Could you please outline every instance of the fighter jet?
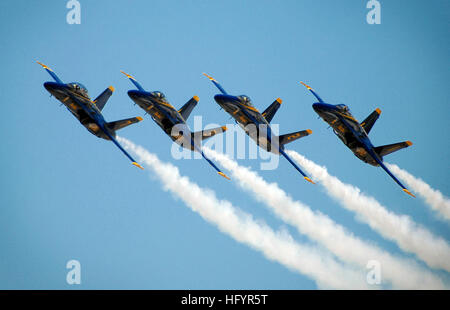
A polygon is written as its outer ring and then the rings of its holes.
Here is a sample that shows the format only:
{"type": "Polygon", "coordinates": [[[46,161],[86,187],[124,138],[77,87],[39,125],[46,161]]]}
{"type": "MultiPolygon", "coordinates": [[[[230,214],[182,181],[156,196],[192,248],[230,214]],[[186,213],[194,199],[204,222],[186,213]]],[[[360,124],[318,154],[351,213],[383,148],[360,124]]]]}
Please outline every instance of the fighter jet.
{"type": "Polygon", "coordinates": [[[224,178],[229,179],[203,152],[201,148],[201,142],[206,139],[223,132],[228,128],[224,126],[192,133],[186,123],[186,121],[199,100],[197,96],[193,97],[177,111],[168,101],[165,96],[161,91],[155,91],[151,92],[147,91],[139,84],[135,78],[125,72],[121,71],[138,89],[128,91],[129,97],[150,116],[173,141],[183,147],[200,153],[205,160],[224,178]]]}
{"type": "Polygon", "coordinates": [[[334,132],[342,141],[360,160],[373,166],[381,166],[403,190],[407,194],[415,197],[390,171],[383,163],[383,157],[389,154],[412,145],[412,141],[408,141],[375,147],[374,147],[369,138],[368,134],[381,113],[381,110],[377,108],[374,112],[372,112],[361,124],[355,119],[346,105],[342,104],[334,105],[325,103],[311,87],[304,83],[300,82],[303,85],[316,97],[319,102],[313,104],[312,106],[316,113],[327,123],[332,127],[334,132]]]}
{"type": "Polygon", "coordinates": [[[115,89],[111,86],[104,91],[93,101],[90,98],[87,89],[79,82],[65,83],[54,73],[52,69],[41,63],[37,62],[51,75],[55,82],[46,82],[43,84],[46,90],[64,105],[80,122],[87,130],[96,136],[106,140],[110,140],[131,160],[133,165],[143,169],[123,148],[116,140],[116,131],[130,125],[141,121],[142,117],[137,117],[111,122],[106,122],[101,112],[107,101],[115,89]]]}
{"type": "Polygon", "coordinates": [[[289,143],[301,138],[309,135],[313,132],[310,129],[277,136],[271,131],[270,123],[281,104],[282,100],[278,98],[261,114],[253,105],[249,97],[245,95],[235,96],[229,95],[215,79],[205,73],[202,74],[209,78],[222,94],[218,94],[214,96],[215,101],[229,114],[234,118],[236,122],[257,145],[267,151],[278,155],[281,154],[303,175],[304,179],[314,184],[314,183],[291,159],[284,151],[284,146],[289,143]]]}

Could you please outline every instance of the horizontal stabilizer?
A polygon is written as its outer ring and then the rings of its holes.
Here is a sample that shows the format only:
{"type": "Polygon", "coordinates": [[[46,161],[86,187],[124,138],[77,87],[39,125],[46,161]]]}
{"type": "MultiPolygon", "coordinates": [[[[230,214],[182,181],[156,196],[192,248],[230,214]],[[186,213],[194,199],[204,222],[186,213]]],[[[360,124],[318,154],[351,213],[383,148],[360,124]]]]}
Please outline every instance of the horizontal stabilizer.
{"type": "Polygon", "coordinates": [[[101,111],[112,94],[114,90],[115,89],[111,86],[110,86],[101,93],[94,101],[95,104],[100,111],[101,111]]]}
{"type": "Polygon", "coordinates": [[[377,109],[368,116],[361,124],[362,128],[363,127],[367,134],[369,133],[377,119],[378,119],[380,114],[381,114],[381,110],[377,108],[377,109]]]}
{"type": "Polygon", "coordinates": [[[186,120],[187,120],[190,114],[194,108],[197,104],[199,100],[198,96],[194,96],[185,104],[183,106],[178,112],[181,114],[185,121],[186,120]]]}
{"type": "Polygon", "coordinates": [[[109,122],[106,126],[111,130],[116,131],[123,128],[135,123],[142,121],[142,117],[135,117],[131,118],[117,121],[109,122]]]}
{"type": "Polygon", "coordinates": [[[389,154],[404,148],[408,147],[412,145],[412,142],[410,141],[406,141],[404,142],[396,143],[382,146],[376,147],[374,149],[375,152],[382,157],[389,154]]]}
{"type": "Polygon", "coordinates": [[[211,129],[207,129],[205,130],[192,133],[193,136],[195,141],[198,141],[207,139],[216,135],[224,132],[227,130],[226,126],[221,126],[223,127],[219,127],[211,129]]]}
{"type": "Polygon", "coordinates": [[[282,135],[279,136],[279,143],[280,145],[284,145],[294,141],[300,138],[310,135],[313,132],[309,129],[301,131],[300,131],[282,135]]]}
{"type": "Polygon", "coordinates": [[[277,98],[262,114],[263,117],[270,123],[280,106],[282,102],[283,101],[279,98],[277,98]]]}

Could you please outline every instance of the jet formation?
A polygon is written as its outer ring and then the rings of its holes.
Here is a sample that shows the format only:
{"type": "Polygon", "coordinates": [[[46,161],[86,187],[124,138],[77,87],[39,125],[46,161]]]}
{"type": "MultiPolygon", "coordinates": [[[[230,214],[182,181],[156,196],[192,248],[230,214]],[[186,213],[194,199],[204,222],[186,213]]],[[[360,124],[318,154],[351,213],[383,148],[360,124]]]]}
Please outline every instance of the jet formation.
{"type": "MultiPolygon", "coordinates": [[[[346,105],[340,104],[335,105],[324,102],[316,92],[307,84],[300,82],[313,94],[318,101],[312,105],[315,112],[332,127],[334,132],[338,137],[360,160],[373,166],[380,166],[402,189],[407,194],[415,197],[392,173],[383,163],[383,157],[389,154],[412,145],[411,141],[407,141],[375,147],[369,139],[368,134],[381,113],[380,109],[376,109],[361,123],[355,119],[346,105]]],[[[121,71],[133,84],[138,89],[128,90],[128,95],[132,101],[145,111],[172,141],[189,150],[200,153],[205,160],[224,178],[229,179],[202,151],[202,141],[228,130],[225,126],[192,133],[186,121],[199,101],[199,96],[194,96],[190,99],[178,110],[170,104],[165,95],[160,91],[146,91],[133,76],[121,71]]],[[[315,184],[285,152],[285,145],[298,139],[309,135],[313,132],[309,129],[278,136],[273,133],[270,124],[282,102],[281,98],[276,99],[261,113],[253,104],[250,98],[245,95],[231,95],[212,77],[204,73],[217,88],[221,94],[214,95],[214,99],[223,110],[228,113],[252,140],[265,151],[284,156],[293,167],[309,182],[315,184]]],[[[134,117],[108,123],[101,114],[106,103],[114,91],[112,85],[104,90],[96,99],[92,100],[85,86],[78,82],[65,83],[47,66],[38,62],[50,75],[55,81],[44,83],[44,88],[67,108],[89,132],[98,137],[113,142],[135,166],[143,169],[123,147],[116,141],[116,131],[135,123],[142,121],[143,117],[134,117]]]]}

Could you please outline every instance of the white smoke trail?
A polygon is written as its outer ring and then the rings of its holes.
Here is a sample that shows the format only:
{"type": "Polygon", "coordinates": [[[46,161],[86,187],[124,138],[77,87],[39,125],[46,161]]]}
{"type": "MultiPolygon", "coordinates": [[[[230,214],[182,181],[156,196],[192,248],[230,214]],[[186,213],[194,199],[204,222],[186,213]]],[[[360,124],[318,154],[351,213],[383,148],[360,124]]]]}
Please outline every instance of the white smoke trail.
{"type": "Polygon", "coordinates": [[[316,164],[294,151],[288,151],[288,154],[303,167],[312,176],[314,180],[319,181],[324,187],[329,195],[341,204],[345,208],[357,213],[359,220],[363,221],[385,238],[393,241],[405,252],[413,253],[430,267],[443,269],[450,272],[450,248],[447,242],[443,239],[434,235],[428,230],[414,222],[409,216],[396,214],[388,210],[375,199],[362,193],[359,188],[342,182],[337,178],[328,174],[327,169],[316,164]]]}
{"type": "Polygon", "coordinates": [[[318,286],[322,288],[355,289],[367,289],[365,271],[353,269],[338,262],[327,253],[316,248],[299,244],[286,232],[275,232],[268,226],[260,221],[255,221],[252,216],[236,208],[228,201],[218,199],[213,191],[200,187],[184,176],[180,175],[178,168],[168,163],[161,162],[156,155],[150,153],[143,148],[134,144],[127,139],[118,137],[123,146],[137,156],[141,162],[155,173],[162,183],[165,189],[181,199],[188,207],[237,241],[245,244],[263,253],[266,258],[278,262],[288,268],[303,274],[315,280],[318,286]]]}
{"type": "Polygon", "coordinates": [[[446,197],[439,191],[432,188],[426,183],[421,179],[415,177],[406,171],[400,168],[394,164],[390,164],[386,163],[387,167],[392,170],[395,175],[406,183],[408,187],[424,199],[426,204],[427,204],[443,218],[450,221],[450,199],[446,197]]]}
{"type": "Polygon", "coordinates": [[[365,267],[370,260],[375,260],[380,262],[383,274],[383,279],[387,279],[394,288],[411,289],[429,289],[444,288],[445,286],[441,280],[431,272],[422,268],[413,260],[396,257],[383,250],[356,237],[350,232],[333,221],[327,216],[319,212],[315,212],[309,207],[298,201],[294,200],[274,183],[268,183],[255,172],[245,167],[240,166],[226,155],[214,151],[204,147],[204,151],[232,173],[232,180],[237,179],[240,186],[251,193],[259,201],[265,204],[279,217],[284,221],[294,226],[301,233],[320,243],[343,261],[365,267]]]}

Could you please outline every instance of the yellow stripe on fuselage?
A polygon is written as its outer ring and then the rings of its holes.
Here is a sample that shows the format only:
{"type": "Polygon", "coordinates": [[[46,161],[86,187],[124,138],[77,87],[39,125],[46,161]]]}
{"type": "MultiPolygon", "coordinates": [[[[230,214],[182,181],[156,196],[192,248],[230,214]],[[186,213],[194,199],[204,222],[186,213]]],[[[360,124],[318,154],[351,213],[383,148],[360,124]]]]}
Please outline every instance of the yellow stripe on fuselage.
{"type": "Polygon", "coordinates": [[[359,123],[354,117],[344,114],[338,112],[338,114],[357,123],[359,124],[359,123]]]}
{"type": "Polygon", "coordinates": [[[163,102],[164,101],[159,101],[158,99],[157,103],[168,107],[174,110],[176,109],[171,105],[171,104],[163,102]]]}
{"type": "Polygon", "coordinates": [[[253,111],[260,113],[257,109],[251,106],[246,105],[242,103],[239,103],[242,105],[246,108],[253,111]]]}

